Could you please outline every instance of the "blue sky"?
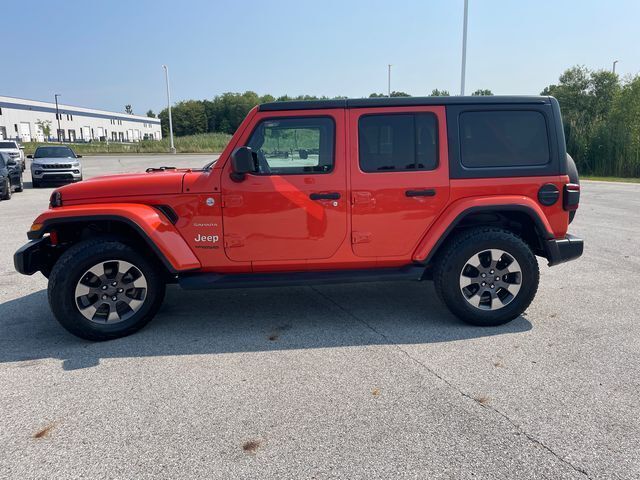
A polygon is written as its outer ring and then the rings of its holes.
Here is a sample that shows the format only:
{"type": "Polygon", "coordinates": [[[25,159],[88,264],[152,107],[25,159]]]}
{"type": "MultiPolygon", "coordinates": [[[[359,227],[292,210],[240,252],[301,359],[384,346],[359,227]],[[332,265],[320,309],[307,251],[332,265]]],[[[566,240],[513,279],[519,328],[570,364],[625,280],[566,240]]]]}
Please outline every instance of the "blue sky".
{"type": "MultiPolygon", "coordinates": [[[[169,64],[173,100],[210,98],[223,92],[253,90],[261,94],[297,94],[365,96],[372,92],[387,92],[387,63],[393,64],[392,89],[423,96],[435,88],[459,91],[463,0],[381,1],[374,0],[268,1],[113,0],[96,2],[68,0],[61,2],[33,0],[29,2],[3,2],[0,13],[3,19],[3,50],[1,56],[5,75],[0,76],[0,95],[49,100],[59,92],[63,103],[121,111],[126,103],[132,104],[136,113],[162,109],[166,102],[161,64],[169,64]]],[[[467,92],[487,87],[497,94],[537,94],[566,68],[579,63],[592,68],[611,68],[612,61],[618,59],[617,71],[623,75],[640,73],[640,49],[637,45],[640,1],[514,0],[470,0],[467,75],[467,92]]]]}

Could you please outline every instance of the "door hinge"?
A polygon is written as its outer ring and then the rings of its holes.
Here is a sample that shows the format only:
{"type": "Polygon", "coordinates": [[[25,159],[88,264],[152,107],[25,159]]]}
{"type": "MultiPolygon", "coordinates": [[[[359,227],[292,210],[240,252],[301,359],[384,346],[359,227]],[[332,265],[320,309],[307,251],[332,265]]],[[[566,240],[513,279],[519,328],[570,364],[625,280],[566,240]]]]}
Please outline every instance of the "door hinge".
{"type": "Polygon", "coordinates": [[[243,202],[243,197],[240,195],[223,195],[222,198],[222,208],[237,207],[242,206],[243,202]]]}
{"type": "Polygon", "coordinates": [[[232,234],[227,234],[224,238],[224,244],[225,248],[229,248],[240,247],[244,246],[244,238],[238,235],[232,234]]]}
{"type": "Polygon", "coordinates": [[[352,232],[352,244],[369,243],[371,240],[371,233],[369,232],[354,232],[356,231],[352,232]]]}

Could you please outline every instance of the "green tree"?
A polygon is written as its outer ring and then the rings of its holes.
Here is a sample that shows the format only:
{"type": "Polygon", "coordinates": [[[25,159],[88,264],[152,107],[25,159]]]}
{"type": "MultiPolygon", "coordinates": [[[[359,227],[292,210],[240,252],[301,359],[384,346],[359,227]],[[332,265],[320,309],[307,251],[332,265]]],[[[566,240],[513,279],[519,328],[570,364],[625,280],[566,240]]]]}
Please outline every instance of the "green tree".
{"type": "Polygon", "coordinates": [[[125,113],[132,115],[133,115],[133,110],[131,105],[130,104],[126,104],[128,105],[125,105],[125,113]]]}
{"type": "Polygon", "coordinates": [[[445,90],[433,89],[430,95],[428,96],[450,96],[450,94],[448,90],[445,90]]]}
{"type": "Polygon", "coordinates": [[[49,138],[51,134],[51,128],[52,122],[49,120],[42,120],[38,119],[35,123],[39,127],[43,134],[46,142],[49,138]]]}
{"type": "Polygon", "coordinates": [[[146,116],[150,118],[156,118],[156,114],[151,109],[147,111],[146,116]]]}
{"type": "MultiPolygon", "coordinates": [[[[179,102],[172,107],[172,119],[174,132],[176,136],[190,135],[208,132],[208,125],[205,107],[202,101],[192,100],[179,102]]],[[[168,111],[164,108],[159,115],[163,136],[168,135],[168,111]]]]}
{"type": "Polygon", "coordinates": [[[487,89],[478,89],[471,94],[473,96],[493,96],[493,94],[491,90],[487,89]]]}
{"type": "Polygon", "coordinates": [[[576,161],[579,170],[583,173],[598,175],[631,176],[640,176],[640,89],[640,77],[636,76],[623,82],[614,73],[604,70],[592,71],[583,66],[575,66],[568,69],[560,76],[558,84],[551,85],[542,90],[542,95],[551,95],[557,98],[562,110],[567,150],[576,161]]]}

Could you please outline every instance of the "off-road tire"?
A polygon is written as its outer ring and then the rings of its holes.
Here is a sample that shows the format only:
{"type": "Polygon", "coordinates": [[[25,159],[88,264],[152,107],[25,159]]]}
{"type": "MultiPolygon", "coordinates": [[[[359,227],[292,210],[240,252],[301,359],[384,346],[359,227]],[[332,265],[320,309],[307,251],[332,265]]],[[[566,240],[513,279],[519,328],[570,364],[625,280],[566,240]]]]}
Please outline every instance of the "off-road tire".
{"type": "Polygon", "coordinates": [[[467,230],[455,236],[442,250],[434,267],[434,280],[436,292],[452,313],[465,322],[479,326],[495,326],[505,324],[521,315],[529,306],[537,291],[539,280],[539,268],[535,256],[528,245],[518,236],[510,231],[499,228],[486,227],[467,230]],[[470,304],[462,293],[460,283],[461,272],[470,258],[479,252],[487,249],[498,249],[504,251],[518,262],[522,272],[520,289],[509,304],[495,310],[483,310],[470,304]]]}
{"type": "Polygon", "coordinates": [[[165,284],[162,274],[152,259],[148,258],[144,254],[121,242],[108,239],[96,239],[81,242],[69,248],[56,262],[49,276],[48,300],[55,317],[64,328],[76,336],[93,341],[109,340],[129,335],[143,328],[155,315],[159,309],[164,298],[165,284]],[[97,323],[86,318],[80,311],[76,303],[76,286],[88,270],[101,262],[106,262],[112,260],[120,260],[134,265],[144,276],[147,283],[146,294],[143,303],[131,317],[116,323],[97,323]]]}

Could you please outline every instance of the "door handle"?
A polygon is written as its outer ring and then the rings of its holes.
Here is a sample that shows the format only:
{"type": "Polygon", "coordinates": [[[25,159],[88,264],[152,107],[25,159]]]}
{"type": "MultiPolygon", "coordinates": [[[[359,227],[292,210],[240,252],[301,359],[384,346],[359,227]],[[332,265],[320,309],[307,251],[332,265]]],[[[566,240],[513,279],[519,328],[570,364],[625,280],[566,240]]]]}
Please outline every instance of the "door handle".
{"type": "Polygon", "coordinates": [[[337,200],[341,198],[341,197],[340,193],[334,192],[330,192],[332,193],[311,193],[309,196],[311,200],[337,200]]]}
{"type": "Polygon", "coordinates": [[[436,195],[436,191],[433,189],[426,189],[422,190],[406,190],[404,194],[408,197],[431,197],[436,195]]]}

